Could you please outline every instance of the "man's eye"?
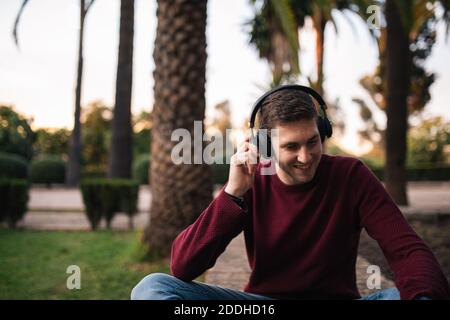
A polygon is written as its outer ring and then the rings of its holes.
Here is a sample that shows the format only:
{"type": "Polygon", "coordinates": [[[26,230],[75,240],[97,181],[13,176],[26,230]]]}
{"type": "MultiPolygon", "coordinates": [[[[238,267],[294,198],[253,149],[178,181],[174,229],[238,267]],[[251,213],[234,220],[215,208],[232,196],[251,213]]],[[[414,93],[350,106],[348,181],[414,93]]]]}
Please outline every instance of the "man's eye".
{"type": "Polygon", "coordinates": [[[314,141],[310,141],[308,144],[311,146],[314,146],[317,142],[317,140],[312,140],[314,141]]]}

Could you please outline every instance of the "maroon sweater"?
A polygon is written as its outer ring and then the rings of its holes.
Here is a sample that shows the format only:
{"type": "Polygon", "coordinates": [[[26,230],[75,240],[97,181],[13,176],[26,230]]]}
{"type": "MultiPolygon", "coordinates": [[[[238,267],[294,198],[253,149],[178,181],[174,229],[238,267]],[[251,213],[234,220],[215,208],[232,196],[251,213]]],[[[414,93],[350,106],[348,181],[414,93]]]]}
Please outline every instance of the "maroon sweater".
{"type": "Polygon", "coordinates": [[[191,281],[213,266],[219,256],[234,237],[244,230],[247,253],[252,273],[244,291],[280,298],[350,299],[359,297],[355,276],[355,266],[360,233],[363,227],[378,242],[395,276],[395,283],[401,294],[402,299],[410,299],[422,294],[435,299],[449,298],[448,283],[433,253],[411,228],[380,182],[362,162],[353,158],[323,155],[313,180],[305,184],[287,186],[275,175],[260,175],[261,164],[258,165],[254,185],[244,196],[248,210],[241,209],[222,189],[195,222],[178,235],[172,246],[171,271],[173,275],[186,281],[191,281]]]}

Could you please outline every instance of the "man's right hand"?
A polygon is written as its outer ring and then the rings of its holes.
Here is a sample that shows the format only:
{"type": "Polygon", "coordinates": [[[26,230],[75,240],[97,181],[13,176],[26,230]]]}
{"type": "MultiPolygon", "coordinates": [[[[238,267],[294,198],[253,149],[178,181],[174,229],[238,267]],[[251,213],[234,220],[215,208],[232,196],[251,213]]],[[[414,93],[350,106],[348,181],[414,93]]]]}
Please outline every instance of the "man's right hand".
{"type": "Polygon", "coordinates": [[[248,136],[240,146],[235,154],[231,158],[229,177],[227,185],[224,191],[227,193],[237,197],[242,197],[253,185],[257,165],[258,159],[257,147],[249,143],[249,139],[248,136]]]}

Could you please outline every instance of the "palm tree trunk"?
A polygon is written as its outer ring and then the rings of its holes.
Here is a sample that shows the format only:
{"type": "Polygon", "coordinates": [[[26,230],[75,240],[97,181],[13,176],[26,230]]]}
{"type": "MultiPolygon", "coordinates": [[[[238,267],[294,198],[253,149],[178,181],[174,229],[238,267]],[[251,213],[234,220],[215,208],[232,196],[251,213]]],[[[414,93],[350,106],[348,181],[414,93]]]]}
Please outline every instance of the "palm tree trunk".
{"type": "MultiPolygon", "coordinates": [[[[290,45],[288,40],[274,14],[270,14],[268,19],[269,29],[271,30],[270,35],[270,51],[268,59],[271,70],[272,76],[272,85],[277,86],[283,83],[292,72],[294,72],[294,68],[291,64],[292,59],[291,56],[293,54],[290,49],[290,45]]],[[[296,29],[296,39],[298,39],[298,32],[296,29]]]]}
{"type": "Polygon", "coordinates": [[[66,184],[73,187],[77,185],[79,181],[81,169],[81,152],[82,148],[81,143],[81,125],[80,121],[81,109],[81,91],[83,68],[83,43],[84,29],[85,7],[85,0],[80,0],[80,26],[79,37],[78,56],[77,79],[75,93],[76,94],[75,101],[74,127],[71,134],[69,144],[69,156],[66,180],[66,184]]]}
{"type": "Polygon", "coordinates": [[[387,43],[386,50],[386,99],[387,105],[386,110],[387,116],[386,139],[386,157],[385,178],[386,188],[393,199],[398,205],[408,205],[406,190],[406,172],[405,167],[407,148],[406,144],[407,128],[407,98],[409,89],[410,77],[409,68],[410,64],[409,47],[409,40],[407,32],[401,18],[398,6],[394,0],[386,0],[387,43]]]}
{"type": "Polygon", "coordinates": [[[132,135],[131,112],[133,53],[134,19],[134,0],[121,0],[120,36],[116,85],[115,109],[112,124],[111,150],[109,160],[108,177],[113,178],[131,178],[132,152],[132,135]]]}
{"type": "Polygon", "coordinates": [[[152,256],[169,256],[172,242],[179,232],[193,222],[212,200],[212,189],[210,169],[206,164],[174,164],[171,159],[172,147],[179,143],[171,141],[172,132],[179,128],[186,128],[193,137],[194,121],[203,121],[205,112],[206,26],[207,0],[182,0],[176,1],[158,0],[157,16],[158,22],[154,53],[155,69],[154,102],[151,154],[152,154],[151,171],[152,200],[150,222],[144,231],[143,242],[147,245],[152,256]]]}
{"type": "Polygon", "coordinates": [[[317,81],[315,85],[314,84],[314,89],[322,96],[324,92],[323,88],[324,76],[323,68],[324,48],[324,36],[326,24],[327,22],[323,15],[322,9],[318,9],[313,20],[315,26],[316,36],[316,59],[317,77],[317,81]]]}

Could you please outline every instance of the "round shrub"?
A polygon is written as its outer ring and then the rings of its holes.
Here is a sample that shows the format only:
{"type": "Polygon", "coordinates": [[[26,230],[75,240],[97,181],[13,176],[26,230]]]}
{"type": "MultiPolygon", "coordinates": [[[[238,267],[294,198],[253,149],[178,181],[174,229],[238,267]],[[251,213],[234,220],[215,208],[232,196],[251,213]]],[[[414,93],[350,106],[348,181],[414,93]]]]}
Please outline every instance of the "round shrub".
{"type": "Polygon", "coordinates": [[[28,179],[28,164],[26,159],[21,156],[15,154],[0,152],[0,178],[11,179],[28,179]]]}
{"type": "Polygon", "coordinates": [[[39,158],[31,162],[30,169],[30,178],[32,183],[47,184],[58,183],[60,184],[65,182],[65,178],[66,166],[64,161],[60,157],[50,155],[39,157],[39,158]]]}
{"type": "Polygon", "coordinates": [[[138,201],[139,187],[136,181],[127,179],[83,179],[80,184],[80,187],[85,208],[85,212],[93,230],[97,229],[103,217],[106,221],[106,226],[110,229],[112,220],[117,212],[124,212],[128,215],[130,229],[133,225],[132,217],[138,210],[137,205],[138,201]]]}
{"type": "Polygon", "coordinates": [[[10,228],[15,228],[18,221],[22,220],[24,216],[27,212],[27,206],[29,198],[29,184],[27,180],[21,179],[0,179],[0,222],[6,221],[6,222],[10,228]]]}
{"type": "Polygon", "coordinates": [[[138,156],[133,165],[133,179],[137,181],[138,181],[139,184],[149,184],[149,169],[151,161],[151,159],[150,155],[145,154],[141,154],[143,155],[138,156]]]}

